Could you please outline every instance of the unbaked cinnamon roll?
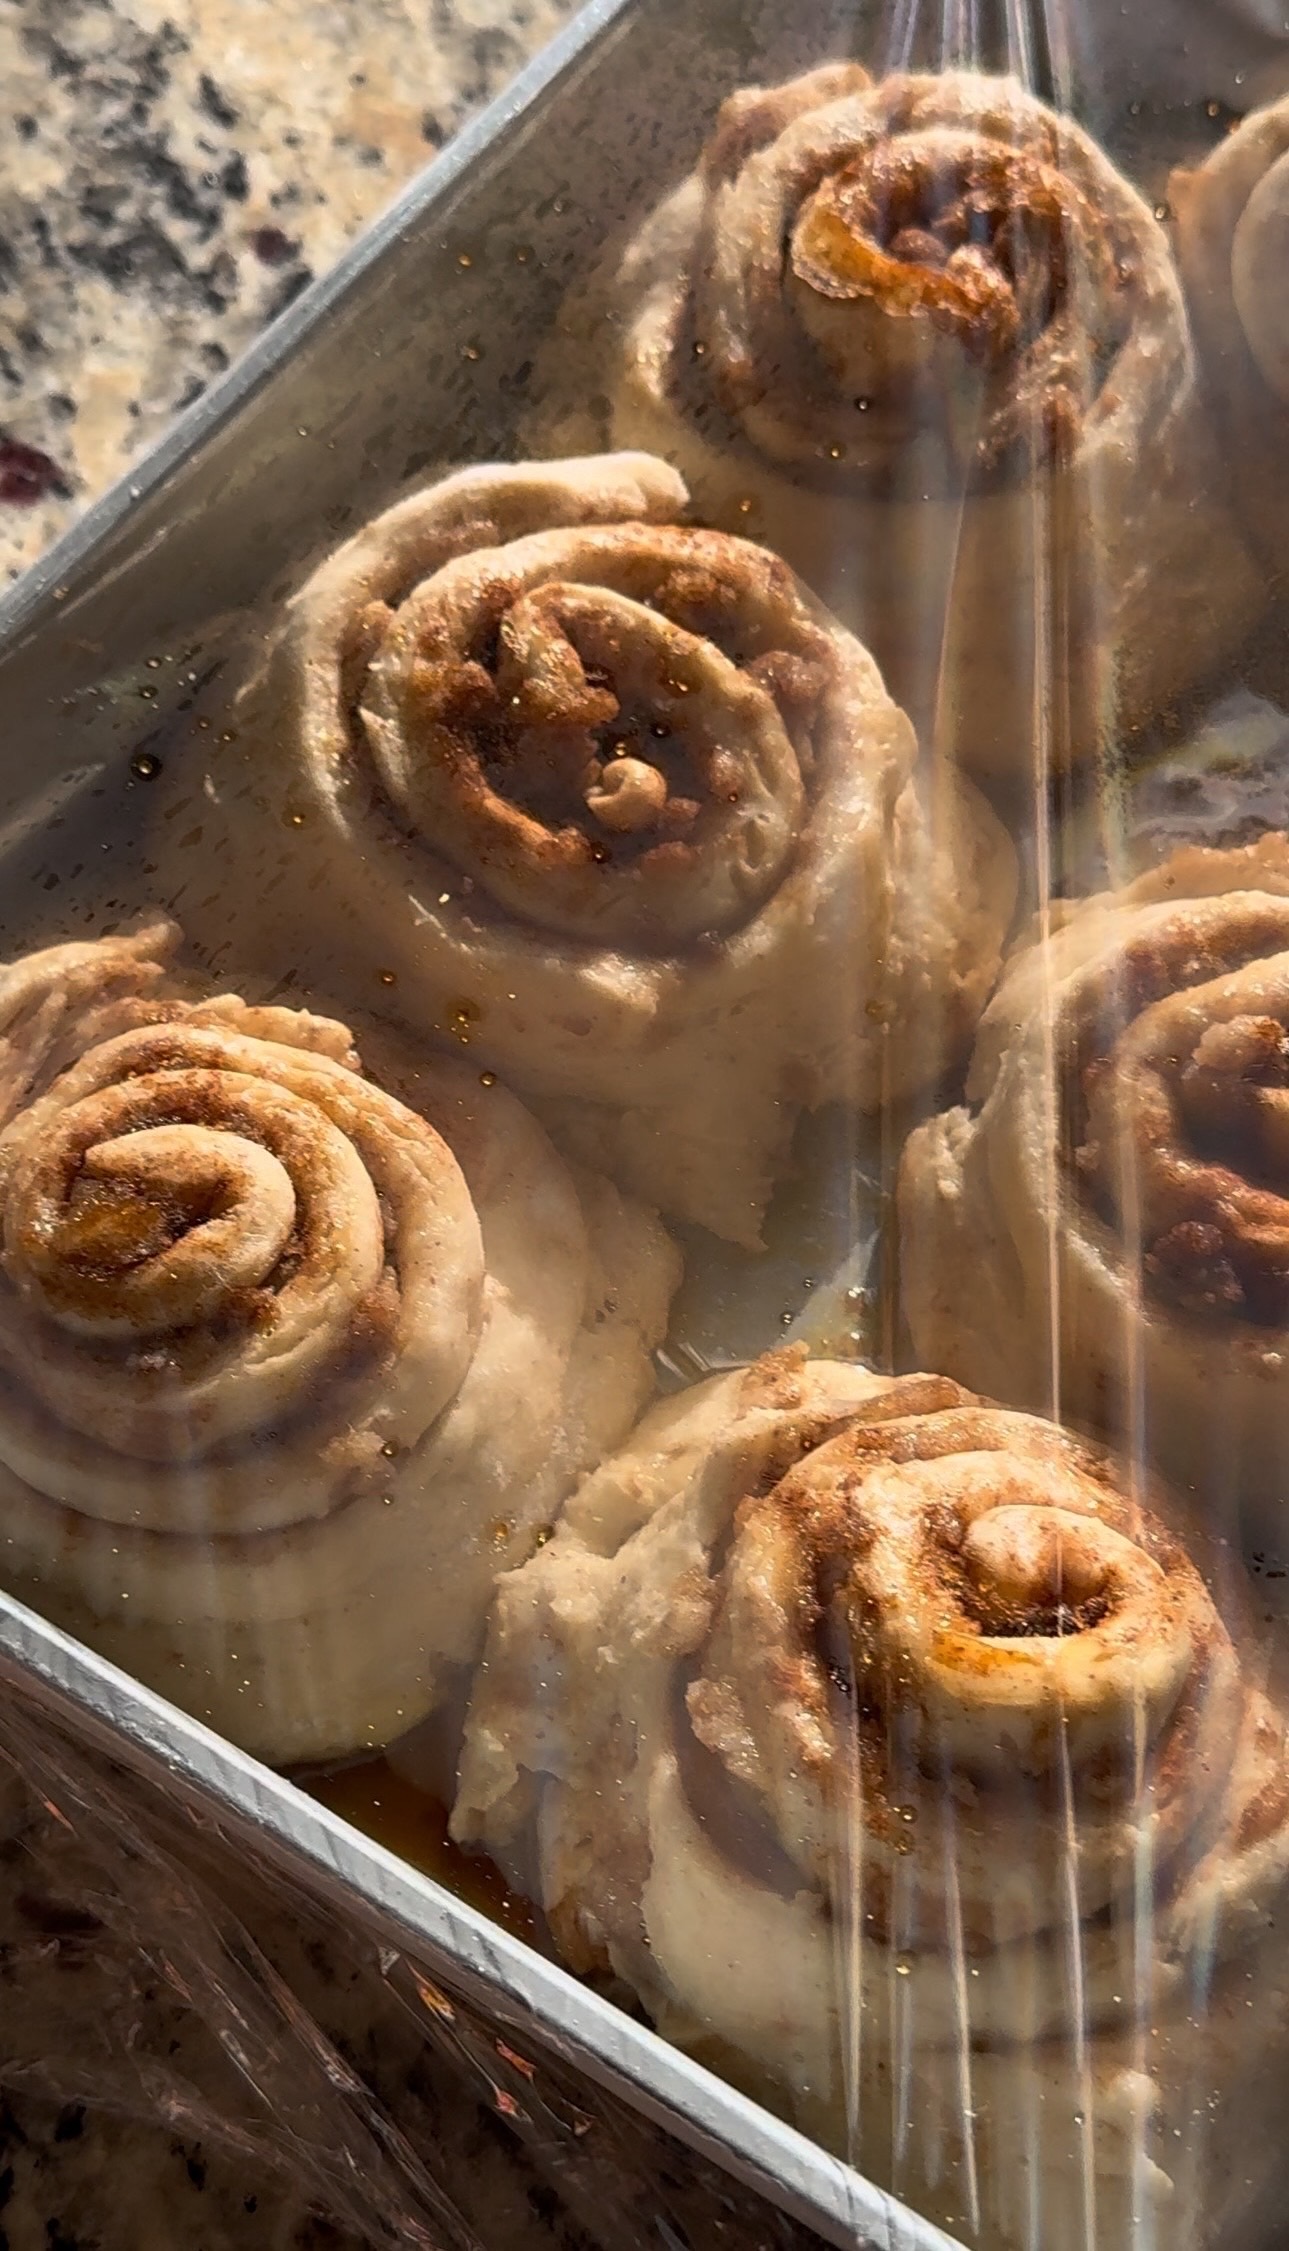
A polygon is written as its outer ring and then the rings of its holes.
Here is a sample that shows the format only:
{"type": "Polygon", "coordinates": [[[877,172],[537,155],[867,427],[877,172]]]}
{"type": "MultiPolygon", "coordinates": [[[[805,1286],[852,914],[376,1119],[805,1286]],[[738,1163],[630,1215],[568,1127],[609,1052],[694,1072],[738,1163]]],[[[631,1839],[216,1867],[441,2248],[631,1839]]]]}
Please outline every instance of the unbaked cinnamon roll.
{"type": "Polygon", "coordinates": [[[666,2034],[738,2077],[971,2242],[1062,2247],[1197,2242],[1217,2212],[1238,2213],[1261,2155],[1208,2107],[1270,2072],[1283,2103],[1288,2060],[1281,2009],[1250,2006],[1250,1978],[1272,1973],[1263,1937],[1289,1877],[1289,1789],[1284,1716],[1260,1690],[1257,1649],[1229,1632],[1199,1571],[1112,1459],[1044,1422],[990,1406],[938,1376],[891,1380],[787,1352],[653,1408],[625,1449],[579,1489],[547,1549],[501,1583],[469,1720],[454,1831],[535,1884],[561,1952],[574,1969],[624,1981],[666,2034]]]}
{"type": "Polygon", "coordinates": [[[652,1388],[649,1363],[677,1277],[675,1254],[654,1219],[596,1176],[573,1173],[513,1097],[453,1060],[412,1071],[391,1054],[380,1082],[364,1074],[346,1026],[291,1009],[188,999],[167,968],[176,932],[156,926],[133,939],[53,948],[0,972],[0,1539],[2,1583],[236,1741],[278,1763],[330,1757],[378,1744],[427,1714],[455,1670],[475,1658],[496,1574],[522,1557],[577,1476],[623,1436],[652,1388]]]}
{"type": "Polygon", "coordinates": [[[1174,171],[1168,193],[1175,215],[1178,259],[1202,361],[1221,424],[1227,472],[1246,524],[1265,562],[1280,575],[1289,569],[1289,98],[1250,114],[1197,169],[1174,171]]]}
{"type": "Polygon", "coordinates": [[[991,985],[1015,892],[1011,845],[980,797],[957,780],[914,775],[915,739],[865,650],[814,604],[780,561],[743,541],[681,525],[685,487],[660,461],[629,455],[464,472],[399,504],[329,558],[297,594],[206,773],[189,767],[163,821],[166,894],[225,969],[240,945],[314,965],[420,1032],[453,1039],[543,1102],[558,1137],[664,1209],[750,1246],[801,1110],[844,1100],[866,1108],[934,1077],[970,1034],[991,985]]]}
{"type": "Polygon", "coordinates": [[[1055,930],[1018,950],[983,1021],[965,1102],[912,1134],[902,1161],[899,1198],[901,1291],[916,1354],[995,1396],[1084,1418],[1158,1462],[1217,1509],[1232,1509],[1259,1543],[1289,1548],[1282,1498],[1289,1356],[1289,840],[1275,833],[1229,852],[1189,848],[1121,890],[1057,910],[1055,930]]]}
{"type": "Polygon", "coordinates": [[[893,694],[920,726],[977,770],[1023,781],[1122,741],[1234,650],[1264,605],[1260,581],[1229,508],[1195,378],[1192,343],[1166,236],[1147,205],[1085,133],[1011,81],[964,71],[872,81],[858,65],[830,64],[778,88],[744,91],[727,100],[696,169],[568,309],[548,368],[543,421],[560,444],[592,437],[648,447],[679,466],[703,518],[767,540],[871,645],[893,694]],[[580,402],[606,396],[607,426],[580,402]]]}

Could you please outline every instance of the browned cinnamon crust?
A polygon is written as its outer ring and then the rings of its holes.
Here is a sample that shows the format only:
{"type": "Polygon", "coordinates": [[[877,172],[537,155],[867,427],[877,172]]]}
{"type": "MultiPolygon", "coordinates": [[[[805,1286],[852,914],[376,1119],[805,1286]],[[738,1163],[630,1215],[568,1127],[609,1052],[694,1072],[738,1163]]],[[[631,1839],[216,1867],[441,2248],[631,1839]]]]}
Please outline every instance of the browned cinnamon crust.
{"type": "Polygon", "coordinates": [[[407,497],[327,558],[298,591],[238,702],[235,737],[203,773],[187,765],[162,816],[162,877],[170,904],[196,918],[222,966],[237,947],[307,963],[319,982],[397,1015],[421,1037],[459,1039],[481,1064],[538,1099],[556,1138],[666,1211],[752,1246],[801,1111],[840,1101],[869,1110],[940,1073],[982,1008],[1014,899],[1015,862],[1006,834],[970,784],[917,767],[917,738],[868,654],[773,554],[741,537],[690,527],[684,483],[658,458],[630,453],[471,468],[407,497]],[[222,910],[231,879],[249,902],[244,922],[222,910]]]}
{"type": "Polygon", "coordinates": [[[1238,648],[1266,599],[1225,485],[1166,234],[1146,203],[1086,132],[1012,80],[964,70],[883,78],[831,64],[780,87],[731,97],[695,170],[570,298],[549,353],[535,433],[560,448],[592,439],[647,446],[682,470],[704,521],[751,532],[778,550],[866,641],[918,729],[966,764],[1028,785],[1039,771],[1081,760],[1156,721],[1162,708],[1238,648]]]}
{"type": "MultiPolygon", "coordinates": [[[[382,676],[381,654],[399,616],[365,611],[360,650],[346,676],[360,764],[364,696],[394,718],[412,760],[452,804],[451,832],[461,858],[491,888],[521,889],[538,919],[592,926],[665,950],[745,914],[747,899],[684,903],[713,855],[727,851],[746,783],[736,745],[773,713],[790,738],[804,777],[814,766],[813,739],[836,668],[832,644],[805,611],[786,567],[760,550],[706,531],[624,525],[583,535],[567,558],[570,574],[525,581],[485,557],[472,582],[438,607],[428,607],[382,676]],[[729,671],[714,697],[706,649],[718,652],[729,671]]],[[[789,796],[804,811],[805,792],[796,778],[789,796]]],[[[782,855],[766,862],[766,879],[781,871],[782,855]]]]}
{"type": "MultiPolygon", "coordinates": [[[[1020,2243],[1036,2196],[1046,2243],[1081,2245],[1080,2195],[1091,2177],[1108,2242],[1130,2241],[1129,2217],[1169,2210],[1170,2178],[1204,2183],[1176,2153],[1198,2091],[1234,2086],[1227,2018],[1239,2019],[1250,2083],[1286,2070],[1278,2005],[1247,2014],[1249,1984],[1275,1971],[1264,1941],[1289,1880],[1286,1713],[1264,1693],[1257,1637],[1228,1571],[1220,1604],[1173,1521],[1173,1498],[1111,1452],[933,1375],[882,1380],[860,1369],[779,1356],[655,1408],[617,1459],[581,1489],[549,1547],[501,1587],[467,1733],[455,1827],[502,1858],[533,1848],[558,1945],[574,1965],[626,1979],[665,2029],[755,2083],[878,2176],[942,2210],[973,2202],[972,2240],[1020,2243]],[[908,2119],[892,2115],[891,2092],[908,2074],[908,2119]],[[1071,2109],[1092,2132],[1070,2135],[1071,2109]]],[[[1186,2212],[1180,2243],[1202,2241],[1208,2207],[1186,2212]]]]}
{"type": "Polygon", "coordinates": [[[0,1081],[10,1112],[0,1131],[0,1572],[5,1584],[250,1747],[279,1759],[330,1756],[373,1745],[424,1715],[480,1636],[495,1574],[526,1547],[584,1467],[628,1427],[650,1386],[647,1350],[663,1329],[675,1258],[655,1222],[597,1179],[575,1179],[512,1097],[439,1057],[414,1072],[385,1034],[379,1075],[367,1076],[347,1027],[297,1010],[190,996],[168,966],[178,933],[161,925],[124,939],[58,948],[0,968],[0,1081]]]}
{"type": "Polygon", "coordinates": [[[1277,1491],[1289,1284],[1289,878],[1284,835],[1271,833],[1254,846],[1182,852],[1121,891],[1070,906],[1050,941],[1019,948],[983,1028],[970,1088],[974,1102],[915,1132],[903,1158],[900,1195],[904,1297],[916,1344],[964,1377],[1030,1404],[1057,1378],[1072,1410],[1162,1457],[1176,1476],[1257,1524],[1277,1491]],[[953,1311],[963,1272],[985,1272],[986,1309],[953,1311]],[[1030,1315],[1050,1294],[1056,1334],[1030,1315]]]}

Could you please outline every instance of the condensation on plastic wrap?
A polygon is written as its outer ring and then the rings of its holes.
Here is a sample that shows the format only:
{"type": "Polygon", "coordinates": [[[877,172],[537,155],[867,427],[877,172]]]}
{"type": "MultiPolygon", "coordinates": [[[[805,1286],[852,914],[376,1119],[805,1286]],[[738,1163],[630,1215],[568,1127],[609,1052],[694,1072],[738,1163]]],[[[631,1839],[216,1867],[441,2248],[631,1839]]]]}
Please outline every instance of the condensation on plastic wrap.
{"type": "Polygon", "coordinates": [[[318,2209],[364,2242],[399,2242],[433,2251],[475,2246],[476,2239],[368,2090],[192,1862],[198,1856],[216,1874],[221,1841],[185,1811],[102,1758],[10,1686],[0,1718],[0,1863],[5,1881],[5,2038],[0,2054],[0,2085],[150,2122],[177,2134],[220,2141],[252,2164],[282,2174],[318,2209]]]}
{"type": "Polygon", "coordinates": [[[811,2251],[817,2239],[551,2059],[512,2024],[493,2021],[365,1927],[351,1905],[330,1905],[184,1795],[108,1756],[78,1725],[6,1675],[0,1713],[0,2096],[28,2096],[218,2151],[235,2161],[237,2181],[268,2182],[304,2231],[274,2242],[409,2246],[409,2251],[520,2251],[530,2240],[579,2250],[811,2251]],[[323,2239],[308,2232],[312,2218],[329,2223],[323,2239]]]}

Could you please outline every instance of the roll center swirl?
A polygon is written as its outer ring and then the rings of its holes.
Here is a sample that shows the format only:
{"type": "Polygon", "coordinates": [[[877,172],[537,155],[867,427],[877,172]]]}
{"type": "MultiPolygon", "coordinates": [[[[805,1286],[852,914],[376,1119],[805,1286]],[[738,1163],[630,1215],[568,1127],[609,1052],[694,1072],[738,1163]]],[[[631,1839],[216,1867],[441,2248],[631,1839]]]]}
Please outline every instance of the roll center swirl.
{"type": "MultiPolygon", "coordinates": [[[[40,1399],[65,1432],[146,1464],[192,1463],[283,1431],[309,1411],[318,1448],[340,1438],[356,1415],[396,1443],[421,1434],[456,1391],[477,1335],[482,1259],[476,1216],[457,1165],[428,1123],[329,1053],[237,1030],[238,1023],[276,1030],[278,1014],[234,1005],[222,1021],[203,1021],[201,1008],[177,1008],[151,1025],[93,1045],[0,1136],[0,1380],[40,1399]]],[[[157,1476],[137,1492],[162,1514],[172,1487],[157,1476]]],[[[276,1505],[250,1480],[250,1503],[262,1517],[276,1505]]]]}
{"type": "MultiPolygon", "coordinates": [[[[1031,1864],[1009,1871],[1011,1936],[1060,1920],[1062,1807],[1078,1806],[1086,1846],[1080,1878],[1086,1911],[1095,1912],[1132,1867],[1132,1826],[1122,1816],[1140,1797],[1143,1773],[1159,1779],[1160,1860],[1202,1817],[1203,1787],[1192,1797],[1174,1781],[1201,1732],[1225,1726],[1231,1671],[1226,1637],[1200,1576],[1158,1523],[1135,1508],[1101,1456],[1048,1424],[987,1405],[930,1378],[900,1380],[739,1512],[697,1678],[686,1699],[691,1729],[739,1791],[752,1786],[764,1825],[790,1857],[836,1895],[854,1883],[861,1834],[865,1913],[886,1927],[900,1900],[922,1943],[935,1943],[943,1921],[945,1853],[955,1853],[956,1825],[1024,1837],[1031,1864]],[[1052,1847],[1034,1858],[1036,1833],[1052,1847]]],[[[977,1930],[993,1927],[989,1885],[968,1901],[964,1883],[963,1914],[977,1930]]]]}
{"type": "Polygon", "coordinates": [[[298,1206],[289,1173],[277,1156],[235,1134],[176,1125],[156,1127],[89,1148],[59,1207],[46,1203],[36,1222],[17,1220],[14,1233],[23,1242],[27,1275],[39,1281],[46,1307],[88,1333],[138,1332],[210,1320],[242,1292],[267,1281],[292,1238],[298,1206]]]}
{"type": "Polygon", "coordinates": [[[1019,152],[968,146],[945,162],[926,156],[915,143],[877,149],[825,179],[805,204],[792,234],[791,270],[818,298],[855,304],[881,297],[888,316],[924,314],[935,327],[957,338],[967,355],[985,364],[1034,339],[1066,299],[1069,277],[1067,184],[1049,167],[1019,152]]]}
{"type": "Polygon", "coordinates": [[[850,389],[862,414],[875,406],[907,411],[910,384],[953,425],[955,405],[965,418],[957,436],[963,456],[1001,455],[1022,436],[1058,457],[1074,449],[1088,402],[1100,379],[1095,340],[1081,344],[1077,326],[1086,303],[1113,305],[1119,289],[1114,260],[1091,207],[1071,181],[1034,154],[942,131],[876,145],[825,178],[801,206],[789,244],[789,290],[799,318],[836,384],[850,389]]]}
{"type": "Polygon", "coordinates": [[[668,619],[609,590],[556,582],[522,595],[501,619],[494,677],[467,662],[444,678],[431,662],[413,678],[414,691],[423,696],[427,724],[468,716],[477,694],[479,760],[492,790],[552,828],[589,821],[604,831],[604,849],[631,856],[692,833],[705,807],[738,803],[739,763],[735,750],[721,745],[738,727],[740,692],[735,668],[668,619]]]}
{"type": "Polygon", "coordinates": [[[715,535],[630,526],[538,535],[448,563],[391,613],[358,693],[359,711],[386,794],[402,819],[507,911],[554,930],[664,949],[737,926],[770,897],[792,858],[805,814],[813,729],[832,677],[828,646],[772,557],[715,535]]]}
{"type": "Polygon", "coordinates": [[[978,1518],[966,1531],[961,1554],[982,1632],[992,1637],[1057,1637],[1091,1628],[1104,1617],[1112,1601],[1136,1582],[1157,1580],[1158,1574],[1146,1567],[1130,1544],[1107,1528],[1056,1509],[1001,1505],[978,1518]]]}
{"type": "Polygon", "coordinates": [[[258,1307],[247,1294],[274,1277],[288,1247],[295,1244],[297,1274],[279,1281],[280,1288],[308,1290],[320,1269],[355,1299],[375,1287],[385,1256],[378,1200],[360,1158],[336,1127],[299,1098],[234,1072],[164,1070],[101,1090],[67,1109],[10,1177],[4,1208],[4,1267],[23,1294],[65,1328],[107,1336],[166,1332],[237,1315],[244,1321],[275,1316],[281,1293],[258,1307]],[[353,1257],[339,1272],[332,1264],[328,1210],[346,1200],[353,1257]]]}
{"type": "Polygon", "coordinates": [[[1193,985],[1150,1004],[1104,1055],[1084,1065],[1088,1131],[1077,1161],[1082,1180],[1139,1252],[1146,1286],[1152,1293],[1201,1318],[1237,1318],[1253,1325],[1278,1326],[1289,1316],[1289,958],[1282,955],[1226,977],[1193,985]]]}

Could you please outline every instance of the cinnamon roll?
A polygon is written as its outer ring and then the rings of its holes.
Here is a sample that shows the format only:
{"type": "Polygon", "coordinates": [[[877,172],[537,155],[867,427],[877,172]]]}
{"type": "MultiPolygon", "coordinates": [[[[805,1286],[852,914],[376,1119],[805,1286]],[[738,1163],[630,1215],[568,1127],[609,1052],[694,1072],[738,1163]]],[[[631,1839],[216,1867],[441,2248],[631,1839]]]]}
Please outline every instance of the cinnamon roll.
{"type": "Polygon", "coordinates": [[[915,740],[864,648],[819,610],[779,560],[743,541],[682,526],[684,485],[659,461],[631,455],[464,472],[399,504],[332,556],[298,593],[205,773],[187,772],[164,820],[167,896],[226,966],[243,940],[361,985],[362,997],[424,1033],[454,1039],[543,1102],[558,1136],[663,1209],[752,1246],[799,1112],[839,1099],[865,1107],[935,1075],[968,1039],[993,978],[1015,891],[1011,847],[991,812],[966,784],[914,775],[915,740]]]}
{"type": "Polygon", "coordinates": [[[1289,98],[1250,114],[1197,168],[1175,170],[1170,181],[1178,260],[1203,365],[1221,425],[1227,471],[1244,520],[1262,558],[1278,577],[1289,570],[1289,98]]]}
{"type": "Polygon", "coordinates": [[[1283,1442],[1289,1404],[1289,1172],[1282,1142],[1289,1103],[1289,839],[1277,832],[1241,849],[1186,849],[1122,889],[1056,911],[1054,930],[1017,951],[982,1025],[963,1105],[917,1129],[904,1150],[898,1193],[902,1298],[915,1351],[980,1389],[1025,1405],[1072,1414],[1122,1438],[1221,1509],[1237,1509],[1251,1536],[1282,1545],[1283,1442]]]}
{"type": "Polygon", "coordinates": [[[178,934],[159,925],[130,940],[54,948],[0,971],[0,1079],[7,1117],[0,1139],[0,1575],[7,1587],[249,1749],[280,1763],[345,1754],[380,1742],[426,1715],[455,1671],[475,1657],[497,1572],[521,1558],[577,1476],[623,1436],[651,1389],[648,1353],[663,1332],[677,1261],[656,1220],[597,1177],[573,1173],[513,1097],[454,1060],[413,1071],[390,1053],[380,1081],[364,1074],[346,1026],[292,1009],[189,999],[167,967],[178,934]]]}
{"type": "Polygon", "coordinates": [[[625,1450],[578,1489],[551,1544],[501,1584],[469,1719],[454,1833],[531,1877],[569,1965],[625,1983],[663,2031],[739,2078],[968,2240],[1075,2251],[1161,2239],[1179,2247],[1246,2211],[1255,2176],[1277,2161],[1248,2131],[1287,2092],[1283,1992],[1265,1937],[1289,1878],[1289,1793],[1284,1714],[1259,1688],[1259,1656],[1242,1622],[1224,1622],[1199,1570],[1113,1459],[1044,1422],[991,1406],[939,1376],[891,1380],[787,1352],[653,1408],[625,1450]]]}
{"type": "Polygon", "coordinates": [[[775,89],[751,89],[727,99],[696,169],[568,307],[550,363],[541,418],[554,440],[644,445],[678,465],[704,518],[767,540],[871,645],[893,694],[924,730],[978,771],[1024,781],[1125,739],[1235,649],[1264,606],[1260,579],[1229,508],[1196,383],[1192,342],[1166,236],[1150,209],[1086,133],[1010,80],[961,71],[872,81],[858,65],[832,63],[775,89]],[[604,395],[605,421],[580,403],[604,395]]]}

